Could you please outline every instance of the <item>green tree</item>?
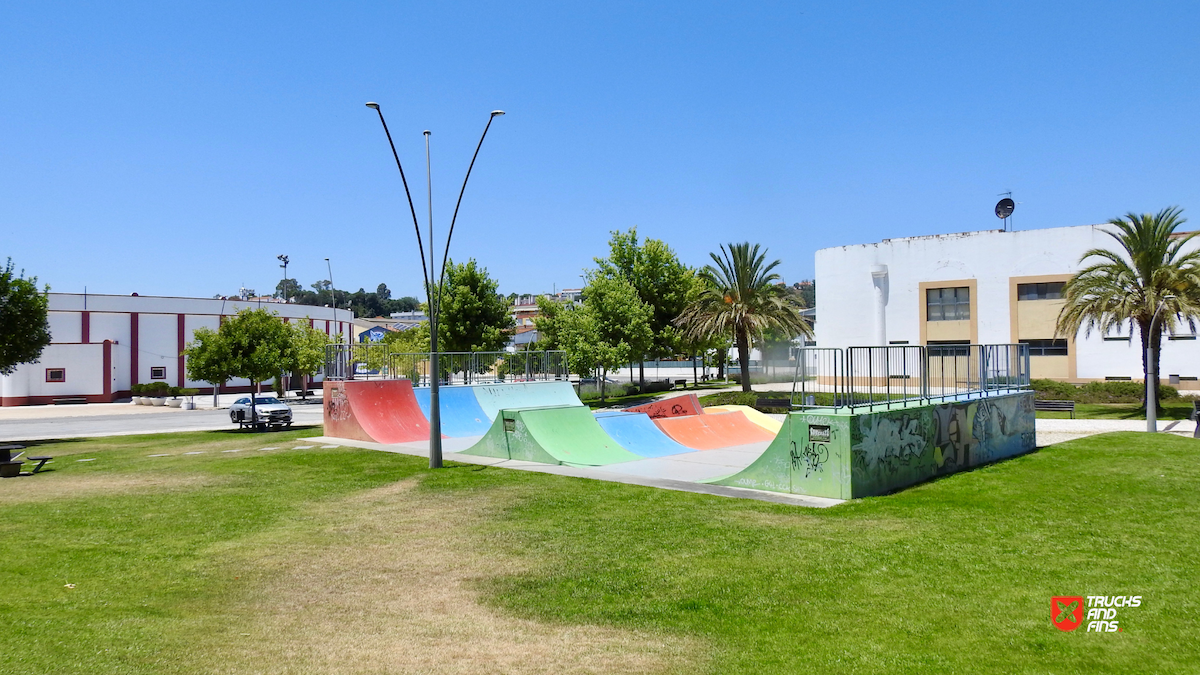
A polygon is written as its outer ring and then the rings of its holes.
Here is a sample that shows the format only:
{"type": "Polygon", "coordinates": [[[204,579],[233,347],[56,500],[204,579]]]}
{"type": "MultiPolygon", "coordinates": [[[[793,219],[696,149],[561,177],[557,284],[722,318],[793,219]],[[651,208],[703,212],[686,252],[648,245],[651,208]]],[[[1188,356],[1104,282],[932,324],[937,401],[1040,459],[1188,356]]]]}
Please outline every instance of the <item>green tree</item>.
{"type": "Polygon", "coordinates": [[[430,349],[430,336],[429,325],[426,321],[409,329],[386,333],[380,341],[391,346],[390,353],[428,353],[430,349]]]}
{"type": "Polygon", "coordinates": [[[705,284],[676,322],[693,339],[719,335],[731,335],[737,347],[741,373],[742,391],[751,392],[749,368],[752,339],[761,339],[766,331],[775,330],[787,336],[812,335],[811,327],[800,313],[802,308],[796,298],[777,283],[780,276],[772,271],[781,261],[766,262],[766,251],[760,251],[760,245],[746,243],[721,245],[721,255],[709,253],[715,265],[708,265],[699,273],[705,284]]]}
{"type": "MultiPolygon", "coordinates": [[[[255,394],[260,383],[278,376],[293,360],[292,354],[291,331],[275,313],[262,309],[243,309],[224,323],[220,331],[223,340],[227,343],[232,366],[231,371],[235,377],[243,377],[250,380],[255,394]]],[[[251,396],[252,408],[255,396],[251,396]]]]}
{"type": "Polygon", "coordinates": [[[466,263],[449,263],[445,271],[446,275],[438,321],[439,351],[463,352],[480,351],[499,351],[505,346],[515,325],[507,299],[498,293],[498,283],[488,275],[486,268],[477,265],[473,258],[466,263]]]}
{"type": "Polygon", "coordinates": [[[284,299],[294,298],[302,289],[298,281],[294,279],[282,279],[277,285],[273,297],[284,299]]]}
{"type": "Polygon", "coordinates": [[[0,374],[11,375],[19,364],[36,362],[44,349],[51,341],[48,319],[48,286],[39,292],[36,277],[24,278],[24,272],[14,276],[12,263],[10,258],[0,272],[0,374]]]}
{"type": "Polygon", "coordinates": [[[298,321],[293,323],[287,324],[290,328],[290,346],[284,366],[285,371],[300,375],[304,380],[302,389],[307,390],[307,380],[323,368],[325,360],[325,348],[331,341],[330,337],[323,332],[302,321],[298,321]]]}
{"type": "MultiPolygon", "coordinates": [[[[1178,207],[1169,207],[1155,214],[1129,214],[1109,221],[1116,230],[1106,232],[1119,244],[1116,249],[1090,249],[1080,258],[1081,265],[1091,259],[1097,260],[1078,272],[1063,287],[1065,302],[1056,322],[1059,335],[1075,335],[1083,328],[1088,335],[1095,328],[1105,333],[1126,323],[1138,325],[1143,349],[1143,374],[1148,377],[1150,363],[1146,362],[1145,345],[1153,346],[1155,358],[1154,370],[1157,374],[1163,327],[1172,332],[1181,320],[1193,324],[1200,311],[1200,250],[1182,250],[1198,233],[1175,237],[1175,230],[1186,221],[1178,207]],[[1151,330],[1151,322],[1157,311],[1159,317],[1151,330]]],[[[1157,375],[1152,389],[1158,392],[1157,375]]]]}
{"type": "Polygon", "coordinates": [[[645,352],[632,354],[639,362],[639,381],[644,387],[644,371],[641,361],[644,357],[662,358],[678,353],[682,347],[679,332],[674,322],[687,306],[688,296],[693,286],[694,271],[681,263],[673,250],[663,241],[656,239],[639,240],[636,228],[632,228],[627,232],[613,231],[610,241],[610,255],[606,258],[595,258],[599,275],[612,278],[621,277],[634,287],[640,300],[651,308],[650,328],[653,336],[645,352]]]}
{"type": "Polygon", "coordinates": [[[399,312],[410,312],[418,310],[421,304],[415,297],[409,296],[405,296],[392,301],[392,311],[399,312]]]}
{"type": "Polygon", "coordinates": [[[192,341],[188,343],[182,354],[185,358],[187,378],[194,381],[203,381],[212,384],[214,388],[214,405],[215,407],[220,387],[235,376],[232,355],[228,344],[223,338],[221,332],[203,327],[193,330],[192,341]]]}
{"type": "Polygon", "coordinates": [[[545,296],[537,296],[536,301],[538,309],[538,314],[533,320],[538,333],[538,347],[545,350],[555,350],[564,349],[562,340],[563,326],[566,320],[565,313],[574,309],[574,303],[562,303],[545,296]]]}

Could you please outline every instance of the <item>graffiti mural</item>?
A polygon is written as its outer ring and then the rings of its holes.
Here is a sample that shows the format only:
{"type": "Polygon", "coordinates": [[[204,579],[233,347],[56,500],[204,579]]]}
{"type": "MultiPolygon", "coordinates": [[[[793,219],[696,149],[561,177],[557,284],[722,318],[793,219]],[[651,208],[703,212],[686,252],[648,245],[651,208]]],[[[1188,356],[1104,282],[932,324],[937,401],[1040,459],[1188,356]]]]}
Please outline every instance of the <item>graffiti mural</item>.
{"type": "Polygon", "coordinates": [[[725,485],[844,499],[880,495],[933,478],[1031,451],[1035,448],[1033,394],[1029,392],[881,411],[821,414],[796,412],[789,414],[779,435],[758,460],[739,473],[713,481],[725,485]]]}
{"type": "Polygon", "coordinates": [[[1034,419],[1031,394],[1018,394],[944,403],[901,410],[857,415],[852,428],[851,450],[854,496],[881,494],[940,475],[947,474],[1030,451],[1034,448],[1034,419]]]}

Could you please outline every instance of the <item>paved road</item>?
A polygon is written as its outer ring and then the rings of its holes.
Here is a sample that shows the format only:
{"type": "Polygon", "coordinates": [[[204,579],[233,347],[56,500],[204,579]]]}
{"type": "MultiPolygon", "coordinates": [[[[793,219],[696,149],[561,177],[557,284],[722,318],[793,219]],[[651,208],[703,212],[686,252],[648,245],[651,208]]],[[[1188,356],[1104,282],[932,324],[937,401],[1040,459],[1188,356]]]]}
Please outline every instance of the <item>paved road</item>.
{"type": "MultiPolygon", "coordinates": [[[[82,416],[15,419],[0,419],[0,441],[4,442],[66,438],[230,429],[236,426],[230,423],[228,410],[202,410],[182,411],[176,410],[138,414],[115,414],[82,416]]],[[[318,425],[322,423],[323,410],[321,405],[294,405],[293,410],[294,426],[318,425]]]]}

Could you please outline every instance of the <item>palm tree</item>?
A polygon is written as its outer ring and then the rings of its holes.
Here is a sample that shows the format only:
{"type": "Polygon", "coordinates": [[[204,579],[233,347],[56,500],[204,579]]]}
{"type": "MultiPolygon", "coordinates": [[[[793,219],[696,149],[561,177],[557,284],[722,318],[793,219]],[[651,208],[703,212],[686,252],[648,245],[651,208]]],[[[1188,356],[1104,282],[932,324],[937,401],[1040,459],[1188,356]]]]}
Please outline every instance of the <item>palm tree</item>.
{"type": "Polygon", "coordinates": [[[760,246],[746,243],[721,245],[721,255],[709,253],[716,266],[708,265],[700,273],[701,286],[693,299],[676,321],[688,339],[699,341],[718,335],[732,335],[736,345],[741,366],[741,383],[743,392],[751,392],[748,368],[752,338],[761,338],[766,330],[776,330],[788,336],[812,336],[812,329],[800,313],[802,306],[779,282],[781,277],[772,271],[781,261],[765,262],[765,251],[760,252],[760,246]]]}
{"type": "MultiPolygon", "coordinates": [[[[1083,327],[1087,336],[1095,328],[1104,334],[1127,323],[1138,325],[1143,349],[1143,373],[1147,378],[1150,371],[1145,349],[1147,345],[1154,348],[1154,373],[1158,372],[1159,350],[1164,326],[1173,333],[1177,324],[1183,321],[1194,328],[1194,318],[1200,315],[1200,250],[1182,251],[1199,231],[1176,237],[1175,230],[1185,222],[1179,207],[1169,207],[1155,214],[1129,214],[1108,222],[1117,230],[1106,232],[1119,243],[1119,250],[1097,248],[1087,251],[1080,259],[1081,264],[1091,258],[1099,259],[1073,276],[1063,287],[1065,304],[1057,319],[1057,332],[1061,335],[1075,335],[1083,327]],[[1160,316],[1157,322],[1152,321],[1156,313],[1160,316]]],[[[1157,403],[1157,375],[1153,387],[1157,403]]]]}

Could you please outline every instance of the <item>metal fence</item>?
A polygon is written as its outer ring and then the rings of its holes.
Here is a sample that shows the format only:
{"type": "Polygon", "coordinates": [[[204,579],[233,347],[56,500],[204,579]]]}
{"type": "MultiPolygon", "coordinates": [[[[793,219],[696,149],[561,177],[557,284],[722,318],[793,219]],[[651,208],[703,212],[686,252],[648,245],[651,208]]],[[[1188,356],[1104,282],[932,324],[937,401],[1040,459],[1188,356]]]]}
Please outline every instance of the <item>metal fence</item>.
{"type": "Polygon", "coordinates": [[[1027,389],[1030,383],[1028,346],[1019,344],[965,345],[851,347],[847,348],[804,348],[797,350],[792,395],[792,406],[802,408],[831,407],[869,408],[901,406],[910,402],[952,400],[987,394],[1027,389]]]}
{"type": "MultiPolygon", "coordinates": [[[[440,384],[478,384],[503,382],[554,380],[567,380],[569,373],[566,353],[562,351],[521,351],[513,352],[439,352],[440,384]]],[[[415,386],[428,386],[430,382],[430,353],[392,353],[388,344],[336,344],[326,346],[324,373],[326,380],[410,379],[415,386]]]]}

